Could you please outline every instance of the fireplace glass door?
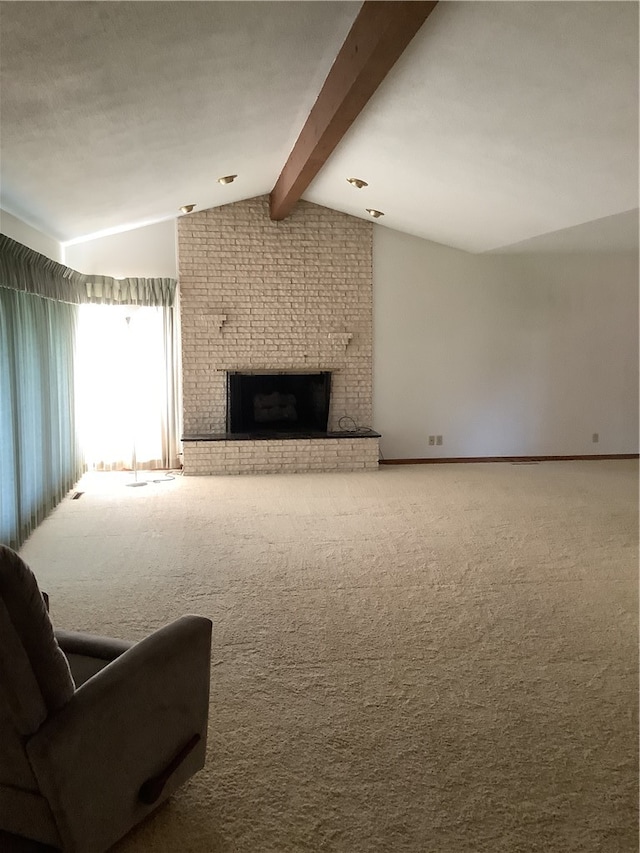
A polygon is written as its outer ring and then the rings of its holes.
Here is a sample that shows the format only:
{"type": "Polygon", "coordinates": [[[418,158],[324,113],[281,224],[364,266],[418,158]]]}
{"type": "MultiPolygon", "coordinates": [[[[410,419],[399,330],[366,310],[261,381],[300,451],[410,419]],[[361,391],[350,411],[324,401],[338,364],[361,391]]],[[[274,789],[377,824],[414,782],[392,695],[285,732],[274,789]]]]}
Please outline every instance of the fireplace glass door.
{"type": "Polygon", "coordinates": [[[324,372],[309,374],[284,372],[258,373],[229,372],[227,390],[227,432],[253,435],[272,434],[297,436],[309,433],[326,433],[329,411],[331,372],[324,372]]]}

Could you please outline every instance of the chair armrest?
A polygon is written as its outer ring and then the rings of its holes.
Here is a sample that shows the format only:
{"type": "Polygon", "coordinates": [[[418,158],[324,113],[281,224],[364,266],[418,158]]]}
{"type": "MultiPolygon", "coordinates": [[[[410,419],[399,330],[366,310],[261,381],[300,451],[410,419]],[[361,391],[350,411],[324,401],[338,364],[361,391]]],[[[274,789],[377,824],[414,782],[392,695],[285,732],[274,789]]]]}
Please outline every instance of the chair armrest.
{"type": "Polygon", "coordinates": [[[110,661],[114,660],[133,646],[134,642],[121,640],[79,632],[73,632],[60,629],[56,629],[54,633],[60,647],[65,654],[80,655],[110,661]]]}
{"type": "Polygon", "coordinates": [[[211,620],[185,615],[125,651],[76,691],[71,700],[43,724],[27,743],[27,751],[42,792],[49,802],[66,851],[104,851],[204,764],[208,717],[211,635],[211,620]],[[201,738],[167,781],[161,796],[153,806],[142,803],[138,797],[141,786],[150,778],[160,775],[195,734],[201,738]]]}

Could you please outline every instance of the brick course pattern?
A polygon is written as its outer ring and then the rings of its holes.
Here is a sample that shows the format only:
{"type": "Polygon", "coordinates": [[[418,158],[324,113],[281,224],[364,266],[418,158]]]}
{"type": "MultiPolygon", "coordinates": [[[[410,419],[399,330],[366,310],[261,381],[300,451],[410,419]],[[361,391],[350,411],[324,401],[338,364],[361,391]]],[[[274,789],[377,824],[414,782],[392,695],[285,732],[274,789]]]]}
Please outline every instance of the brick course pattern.
{"type": "Polygon", "coordinates": [[[209,475],[271,473],[294,473],[320,471],[359,471],[378,468],[379,442],[377,438],[359,439],[306,439],[243,441],[204,441],[184,442],[184,475],[209,475]]]}
{"type": "MultiPolygon", "coordinates": [[[[341,417],[351,417],[359,427],[372,427],[372,223],[303,201],[298,203],[290,217],[281,222],[270,221],[268,197],[264,196],[187,215],[178,219],[178,242],[182,343],[184,426],[185,434],[220,433],[226,431],[226,372],[233,370],[297,370],[306,372],[333,371],[328,430],[338,430],[341,417]]],[[[185,473],[195,473],[196,448],[184,444],[185,473]]],[[[359,450],[366,464],[376,439],[359,440],[359,450]]],[[[238,463],[238,474],[255,457],[246,449],[238,463]]],[[[209,447],[205,456],[218,458],[222,449],[209,447]]],[[[214,465],[202,462],[202,467],[213,472],[214,465]]],[[[269,467],[275,464],[275,455],[270,455],[269,467]]]]}

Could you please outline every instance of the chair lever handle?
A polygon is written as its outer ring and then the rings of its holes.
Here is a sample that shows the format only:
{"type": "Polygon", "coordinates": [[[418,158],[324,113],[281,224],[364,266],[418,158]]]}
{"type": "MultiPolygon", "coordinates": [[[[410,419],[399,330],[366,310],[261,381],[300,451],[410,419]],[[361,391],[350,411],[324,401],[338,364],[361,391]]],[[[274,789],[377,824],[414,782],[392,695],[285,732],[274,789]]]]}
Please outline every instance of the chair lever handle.
{"type": "Polygon", "coordinates": [[[194,734],[189,740],[176,754],[166,767],[158,774],[146,780],[139,789],[138,798],[141,802],[147,805],[151,805],[157,801],[161,795],[165,785],[171,776],[196,746],[201,738],[199,734],[194,734]]]}

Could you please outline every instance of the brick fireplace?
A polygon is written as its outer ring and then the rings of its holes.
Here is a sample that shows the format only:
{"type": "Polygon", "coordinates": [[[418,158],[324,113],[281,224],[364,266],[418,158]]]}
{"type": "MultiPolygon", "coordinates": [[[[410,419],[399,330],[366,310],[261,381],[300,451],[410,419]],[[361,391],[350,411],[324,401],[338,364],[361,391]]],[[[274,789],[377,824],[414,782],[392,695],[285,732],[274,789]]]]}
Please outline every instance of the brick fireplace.
{"type": "Polygon", "coordinates": [[[201,474],[360,469],[378,467],[378,438],[361,431],[372,426],[372,223],[306,202],[299,202],[289,219],[276,223],[269,219],[268,197],[260,197],[184,216],[178,220],[178,240],[182,341],[184,420],[184,474],[201,474]],[[292,437],[234,436],[228,434],[227,392],[230,375],[240,372],[331,374],[327,436],[308,435],[292,437]]]}

